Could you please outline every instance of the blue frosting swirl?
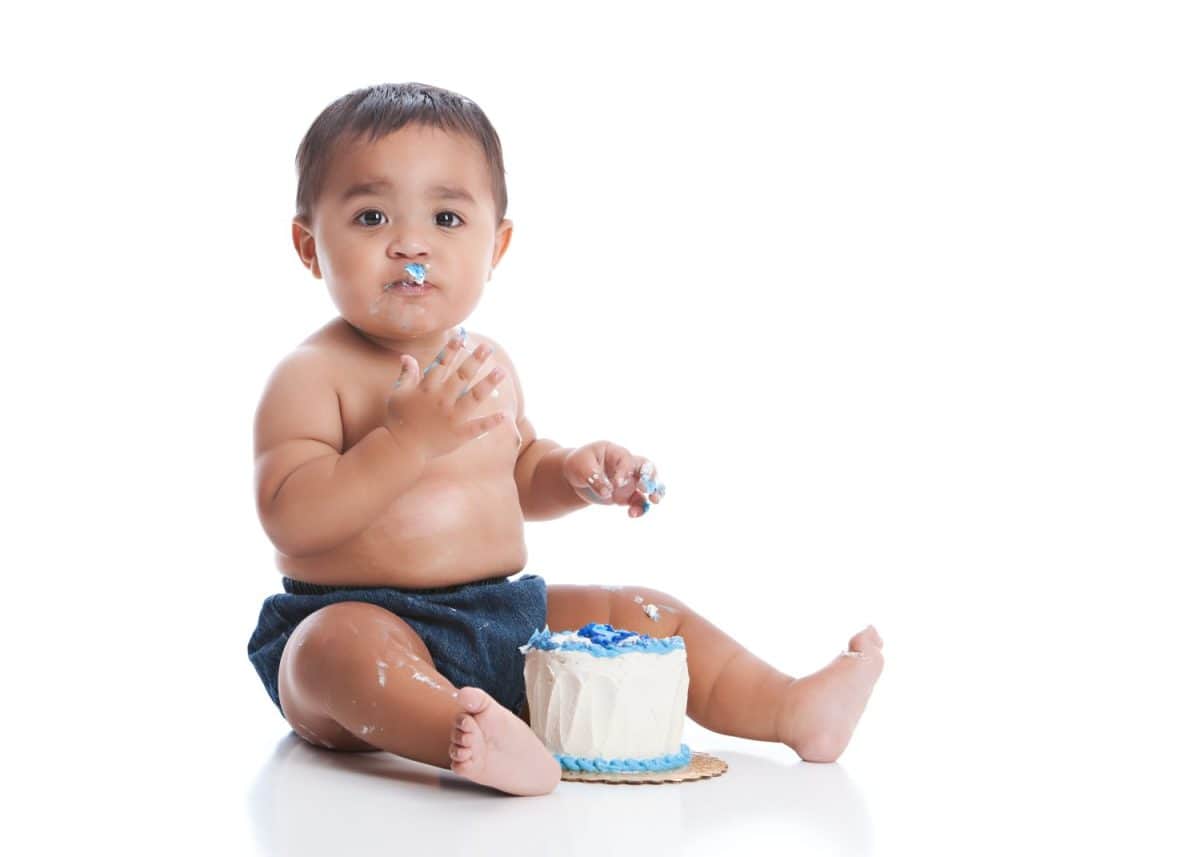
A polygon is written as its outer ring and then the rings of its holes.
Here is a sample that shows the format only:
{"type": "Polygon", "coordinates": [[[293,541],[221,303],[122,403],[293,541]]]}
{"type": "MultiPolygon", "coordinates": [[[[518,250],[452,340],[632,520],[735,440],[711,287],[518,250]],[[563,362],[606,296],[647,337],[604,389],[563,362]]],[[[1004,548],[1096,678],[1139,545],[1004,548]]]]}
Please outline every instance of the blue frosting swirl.
{"type": "Polygon", "coordinates": [[[426,265],[419,263],[410,263],[405,265],[404,270],[419,284],[423,284],[426,274],[426,265]]]}
{"type": "Polygon", "coordinates": [[[607,773],[661,771],[677,768],[687,765],[691,758],[691,750],[686,744],[682,744],[679,752],[648,759],[613,759],[593,758],[589,759],[561,754],[553,754],[563,768],[572,771],[594,773],[607,773]]]}
{"type": "Polygon", "coordinates": [[[686,648],[682,636],[658,638],[622,629],[615,629],[611,625],[602,623],[588,623],[573,634],[585,638],[583,642],[572,640],[553,640],[554,635],[547,627],[533,633],[523,649],[532,648],[547,651],[561,650],[586,652],[597,657],[617,657],[630,652],[641,652],[661,654],[686,648]]]}

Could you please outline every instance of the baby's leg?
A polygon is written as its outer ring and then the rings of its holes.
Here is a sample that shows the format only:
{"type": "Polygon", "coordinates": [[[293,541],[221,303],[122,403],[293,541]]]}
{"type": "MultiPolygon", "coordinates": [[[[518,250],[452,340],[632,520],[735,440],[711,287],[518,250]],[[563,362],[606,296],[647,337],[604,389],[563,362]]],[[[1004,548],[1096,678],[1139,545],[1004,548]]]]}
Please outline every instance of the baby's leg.
{"type": "Polygon", "coordinates": [[[658,637],[681,635],[686,642],[689,673],[688,716],[710,730],[739,737],[785,742],[806,761],[834,761],[846,747],[882,668],[882,642],[872,628],[865,630],[851,639],[849,651],[815,674],[797,680],[771,667],[707,620],[670,595],[643,587],[548,586],[548,623],[552,631],[579,627],[589,622],[600,622],[658,637]]]}
{"type": "Polygon", "coordinates": [[[339,602],[316,611],[297,626],[284,649],[279,674],[279,692],[283,713],[298,735],[311,743],[337,750],[383,750],[443,768],[511,794],[543,794],[553,790],[560,777],[560,766],[523,722],[477,687],[460,691],[435,669],[427,646],[407,623],[383,608],[360,602],[339,602]]]}

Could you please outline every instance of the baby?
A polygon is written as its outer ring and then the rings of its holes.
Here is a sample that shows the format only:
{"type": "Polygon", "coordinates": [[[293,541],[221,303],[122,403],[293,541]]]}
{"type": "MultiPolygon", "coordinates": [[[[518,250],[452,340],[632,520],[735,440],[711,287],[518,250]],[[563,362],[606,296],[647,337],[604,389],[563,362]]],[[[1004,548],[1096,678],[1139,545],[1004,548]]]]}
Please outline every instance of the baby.
{"type": "Polygon", "coordinates": [[[687,714],[710,731],[784,743],[807,761],[834,761],[847,745],[882,668],[881,639],[871,626],[852,637],[847,650],[814,675],[795,679],[773,668],[673,596],[643,587],[550,585],[533,573],[510,579],[527,565],[523,521],[552,519],[591,505],[624,507],[631,518],[641,517],[666,494],[652,462],[608,440],[567,449],[535,434],[513,363],[498,342],[464,327],[512,236],[500,142],[489,120],[473,101],[433,86],[406,84],[362,88],[331,103],[314,122],[298,149],[297,211],[291,230],[296,253],[314,278],[323,279],[339,315],[286,355],[267,382],[255,421],[257,509],[276,551],[284,591],[265,600],[248,652],[273,701],[301,739],[330,750],[390,752],[439,767],[512,795],[550,793],[560,779],[560,766],[528,727],[520,646],[545,626],[558,631],[596,622],[660,637],[680,634],[686,642],[690,675],[687,714]]]}

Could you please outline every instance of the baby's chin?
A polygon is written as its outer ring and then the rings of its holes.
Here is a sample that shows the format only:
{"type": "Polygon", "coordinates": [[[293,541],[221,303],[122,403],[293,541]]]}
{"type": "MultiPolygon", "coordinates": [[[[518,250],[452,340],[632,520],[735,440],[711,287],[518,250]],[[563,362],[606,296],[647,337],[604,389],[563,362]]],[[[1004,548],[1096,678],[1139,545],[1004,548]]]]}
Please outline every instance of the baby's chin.
{"type": "Polygon", "coordinates": [[[457,329],[463,323],[443,314],[407,311],[391,312],[386,309],[378,312],[352,313],[341,313],[342,319],[366,338],[385,346],[392,343],[400,343],[444,335],[447,331],[457,329]]]}
{"type": "Polygon", "coordinates": [[[343,318],[358,327],[376,331],[382,335],[388,333],[430,332],[452,326],[437,307],[430,306],[422,299],[414,300],[385,291],[379,294],[370,304],[363,308],[357,308],[352,312],[342,311],[343,318]]]}

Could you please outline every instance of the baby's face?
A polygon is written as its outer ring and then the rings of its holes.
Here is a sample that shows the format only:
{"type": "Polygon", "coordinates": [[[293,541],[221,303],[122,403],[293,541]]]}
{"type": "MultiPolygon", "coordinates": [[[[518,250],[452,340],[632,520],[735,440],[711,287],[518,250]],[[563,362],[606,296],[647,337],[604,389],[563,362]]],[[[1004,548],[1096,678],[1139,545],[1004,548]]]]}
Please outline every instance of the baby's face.
{"type": "Polygon", "coordinates": [[[314,209],[312,226],[293,223],[293,236],[302,260],[316,276],[323,277],[338,311],[348,322],[376,339],[393,341],[442,332],[464,321],[478,302],[485,283],[507,247],[512,222],[497,223],[488,169],[482,147],[472,139],[426,126],[410,125],[372,142],[341,142],[314,209]],[[410,262],[427,266],[424,293],[409,293],[392,285],[413,279],[404,269],[410,262]]]}

